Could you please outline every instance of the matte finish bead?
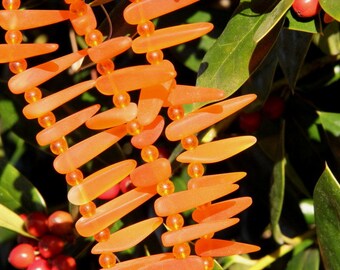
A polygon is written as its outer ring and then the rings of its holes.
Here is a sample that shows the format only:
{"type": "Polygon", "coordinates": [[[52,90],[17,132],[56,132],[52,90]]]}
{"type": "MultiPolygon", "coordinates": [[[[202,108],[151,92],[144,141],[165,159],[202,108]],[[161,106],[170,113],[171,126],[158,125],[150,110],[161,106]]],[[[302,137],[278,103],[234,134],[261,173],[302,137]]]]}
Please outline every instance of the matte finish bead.
{"type": "Polygon", "coordinates": [[[195,209],[192,214],[193,220],[199,223],[204,222],[212,222],[222,220],[233,217],[247,208],[252,204],[252,199],[249,197],[240,197],[242,198],[233,199],[209,205],[201,209],[202,208],[195,209]]]}
{"type": "Polygon", "coordinates": [[[88,53],[89,57],[94,63],[98,63],[104,60],[113,58],[114,57],[122,53],[130,48],[131,46],[132,41],[130,37],[116,37],[118,38],[113,38],[106,41],[92,48],[88,49],[88,53]]]}
{"type": "Polygon", "coordinates": [[[12,93],[16,94],[20,94],[31,88],[35,87],[43,83],[57,75],[68,68],[74,63],[87,55],[86,50],[82,50],[61,57],[39,65],[28,69],[14,76],[9,80],[8,85],[12,93]]]}
{"type": "Polygon", "coordinates": [[[85,204],[93,200],[103,193],[108,190],[128,176],[132,170],[136,167],[137,163],[135,160],[129,159],[128,160],[122,161],[106,167],[96,172],[85,178],[82,183],[71,188],[68,193],[68,199],[72,204],[76,205],[80,205],[85,204]]]}
{"type": "Polygon", "coordinates": [[[35,28],[56,23],[66,20],[68,20],[70,16],[70,12],[65,10],[0,10],[0,25],[3,29],[8,30],[23,30],[35,28]]]}
{"type": "Polygon", "coordinates": [[[131,248],[135,246],[142,241],[154,231],[163,223],[163,219],[159,217],[154,217],[134,224],[120,230],[112,234],[111,235],[108,241],[102,242],[97,244],[92,248],[91,253],[94,254],[100,254],[104,252],[119,252],[131,248]]]}
{"type": "Polygon", "coordinates": [[[221,161],[230,157],[248,148],[256,143],[256,138],[252,136],[241,136],[235,137],[212,142],[199,145],[195,149],[184,152],[177,157],[176,160],[182,163],[190,163],[197,162],[206,164],[207,163],[213,163],[221,161]]]}
{"type": "Polygon", "coordinates": [[[172,172],[171,169],[171,165],[168,159],[162,158],[161,158],[154,161],[147,163],[144,164],[136,168],[130,175],[132,182],[136,187],[141,186],[141,187],[148,186],[156,185],[160,182],[166,180],[170,177],[172,172]]]}
{"type": "Polygon", "coordinates": [[[92,159],[117,142],[126,135],[126,129],[124,125],[101,132],[78,143],[69,148],[66,152],[60,155],[55,159],[53,164],[56,171],[61,174],[65,174],[73,171],[86,163],[92,159]]]}
{"type": "Polygon", "coordinates": [[[222,257],[253,252],[259,251],[261,249],[257,246],[238,242],[218,239],[199,239],[195,244],[195,251],[198,255],[206,257],[222,257]]]}
{"type": "Polygon", "coordinates": [[[149,187],[147,188],[136,188],[128,192],[123,194],[108,202],[98,207],[95,214],[89,218],[81,218],[77,221],[75,226],[79,234],[84,237],[88,237],[94,235],[109,226],[123,217],[127,214],[135,209],[151,198],[157,193],[154,187],[149,187]]]}
{"type": "Polygon", "coordinates": [[[211,234],[229,227],[237,223],[240,219],[235,218],[233,219],[225,219],[220,221],[197,224],[186,226],[180,229],[174,231],[170,231],[163,233],[161,237],[163,246],[168,247],[173,246],[181,243],[188,242],[201,237],[205,235],[211,234]]]}
{"type": "Polygon", "coordinates": [[[238,189],[238,185],[233,184],[231,185],[220,184],[215,186],[205,187],[177,192],[167,196],[160,197],[155,201],[154,206],[155,211],[158,216],[167,216],[189,210],[217,199],[230,193],[238,189]]]}
{"type": "Polygon", "coordinates": [[[150,125],[144,126],[142,131],[140,134],[136,135],[131,138],[131,142],[133,146],[139,149],[143,149],[142,148],[152,144],[157,141],[157,140],[162,133],[165,124],[164,119],[162,116],[158,115],[150,125]]]}
{"type": "Polygon", "coordinates": [[[130,104],[125,107],[121,108],[117,108],[117,107],[107,110],[96,115],[90,119],[86,122],[86,126],[91,129],[104,129],[109,128],[123,124],[124,124],[136,118],[137,114],[137,105],[134,103],[128,103],[130,104]]]}
{"type": "Polygon", "coordinates": [[[208,33],[213,29],[213,25],[210,23],[195,23],[191,24],[187,24],[165,28],[156,31],[151,35],[147,37],[139,37],[133,40],[132,45],[132,50],[136,53],[145,53],[171,47],[177,45],[187,42],[200,37],[208,33]]]}
{"type": "Polygon", "coordinates": [[[190,256],[184,259],[174,259],[176,258],[164,260],[150,264],[140,268],[140,270],[192,270],[204,270],[204,264],[202,258],[197,256],[190,256]]]}
{"type": "Polygon", "coordinates": [[[17,61],[28,58],[40,55],[49,53],[57,50],[58,48],[58,44],[0,44],[0,63],[5,63],[17,61]]]}
{"type": "Polygon", "coordinates": [[[169,61],[165,60],[161,64],[155,65],[142,65],[129,67],[116,70],[111,73],[107,75],[102,76],[97,79],[96,84],[97,89],[104,95],[112,95],[122,91],[130,91],[152,86],[168,81],[172,79],[177,75],[172,64],[169,61]]]}
{"type": "Polygon", "coordinates": [[[234,173],[229,173],[210,175],[206,175],[201,177],[193,178],[189,180],[187,185],[189,190],[190,189],[204,187],[221,184],[232,184],[240,180],[246,176],[246,172],[232,172],[234,173]]]}
{"type": "Polygon", "coordinates": [[[96,18],[90,5],[86,4],[86,11],[84,15],[80,16],[76,14],[72,13],[70,15],[70,20],[72,24],[73,28],[78,35],[83,36],[87,33],[93,30],[97,27],[97,23],[96,18]]]}
{"type": "Polygon", "coordinates": [[[63,90],[57,92],[41,99],[37,101],[27,105],[23,108],[23,112],[24,116],[28,119],[34,119],[42,116],[64,104],[83,93],[90,89],[94,87],[95,83],[95,80],[89,80],[74,85],[63,90]]]}
{"type": "Polygon", "coordinates": [[[39,145],[44,146],[50,144],[55,141],[65,136],[73,131],[83,124],[100,109],[100,105],[94,105],[90,107],[75,113],[57,122],[53,125],[44,129],[37,134],[36,139],[39,145]]]}
{"type": "Polygon", "coordinates": [[[144,0],[139,2],[133,3],[126,7],[124,11],[124,18],[127,23],[134,25],[153,19],[174,11],[182,8],[198,1],[199,0],[180,0],[182,1],[174,0],[144,0]]]}
{"type": "Polygon", "coordinates": [[[226,100],[203,108],[186,115],[182,119],[174,121],[168,125],[165,131],[166,137],[171,141],[176,141],[188,136],[196,133],[222,120],[228,116],[236,112],[250,103],[256,98],[256,94],[249,94],[226,100]]]}

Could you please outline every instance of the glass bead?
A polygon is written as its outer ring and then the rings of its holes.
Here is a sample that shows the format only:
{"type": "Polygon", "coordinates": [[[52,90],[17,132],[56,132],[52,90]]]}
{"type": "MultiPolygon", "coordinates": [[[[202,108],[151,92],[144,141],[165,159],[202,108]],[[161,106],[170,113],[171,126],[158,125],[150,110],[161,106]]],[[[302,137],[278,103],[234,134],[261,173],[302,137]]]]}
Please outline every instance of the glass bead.
{"type": "Polygon", "coordinates": [[[172,252],[175,258],[179,259],[183,259],[187,258],[190,254],[191,253],[191,249],[188,243],[186,242],[184,243],[178,244],[173,246],[172,252]]]}
{"type": "Polygon", "coordinates": [[[204,270],[212,270],[214,267],[214,259],[211,257],[201,257],[203,261],[204,266],[204,270]]]}
{"type": "Polygon", "coordinates": [[[184,223],[184,219],[182,215],[177,213],[178,214],[175,214],[171,215],[166,218],[166,224],[167,226],[171,231],[176,230],[177,230],[183,227],[184,223]]]}
{"type": "Polygon", "coordinates": [[[27,68],[27,61],[24,59],[22,59],[17,61],[11,62],[9,64],[9,68],[12,73],[17,74],[22,72],[26,70],[27,68]]]}
{"type": "Polygon", "coordinates": [[[19,9],[21,2],[20,0],[3,0],[2,3],[2,4],[4,8],[4,9],[9,10],[14,10],[19,9]]]}
{"type": "Polygon", "coordinates": [[[189,164],[187,170],[188,174],[191,178],[195,178],[203,176],[205,169],[202,163],[198,163],[194,162],[189,164]]]}
{"type": "Polygon", "coordinates": [[[153,145],[151,145],[143,147],[141,151],[141,155],[142,159],[146,162],[151,162],[155,160],[159,157],[159,152],[157,148],[153,145]]]}
{"type": "Polygon", "coordinates": [[[84,179],[83,174],[79,169],[77,169],[71,172],[66,174],[66,181],[70,186],[74,186],[83,182],[84,179]]]}
{"type": "Polygon", "coordinates": [[[81,0],[75,0],[71,2],[69,9],[71,13],[75,14],[80,17],[81,16],[85,15],[87,11],[87,8],[86,3],[85,3],[81,0]]]}
{"type": "Polygon", "coordinates": [[[55,141],[50,144],[50,149],[53,154],[58,155],[59,155],[64,152],[68,149],[68,145],[66,140],[65,137],[63,137],[55,141]]]}
{"type": "Polygon", "coordinates": [[[54,124],[56,121],[55,115],[51,112],[49,112],[44,115],[38,118],[38,122],[41,127],[46,128],[54,124]]]}
{"type": "Polygon", "coordinates": [[[174,121],[174,120],[178,120],[182,118],[183,118],[184,114],[184,110],[182,106],[170,106],[168,109],[167,113],[170,119],[174,121]]]}
{"type": "Polygon", "coordinates": [[[164,55],[162,51],[161,50],[157,50],[157,51],[148,52],[146,53],[146,57],[147,61],[151,64],[160,64],[158,63],[162,62],[164,55]]]}
{"type": "Polygon", "coordinates": [[[193,135],[192,135],[186,137],[181,140],[182,147],[186,150],[191,150],[197,147],[199,142],[198,143],[198,139],[197,136],[193,135]]]}
{"type": "Polygon", "coordinates": [[[110,236],[110,230],[107,228],[105,228],[105,229],[101,231],[94,235],[95,240],[98,242],[104,242],[108,240],[109,240],[110,236]]]}
{"type": "Polygon", "coordinates": [[[102,268],[109,268],[113,267],[116,263],[116,258],[114,254],[110,252],[105,252],[101,254],[99,258],[99,263],[102,268]]]}
{"type": "Polygon", "coordinates": [[[90,217],[95,214],[96,210],[96,206],[94,202],[91,201],[91,202],[84,204],[80,206],[79,207],[79,211],[82,216],[86,218],[86,217],[90,217]]]}
{"type": "Polygon", "coordinates": [[[7,44],[19,44],[21,43],[23,39],[21,31],[17,30],[8,30],[5,35],[5,40],[7,44]]]}
{"type": "Polygon", "coordinates": [[[150,21],[147,21],[137,25],[137,31],[140,36],[150,36],[153,32],[154,34],[155,28],[154,24],[150,21]]]}
{"type": "Polygon", "coordinates": [[[113,61],[110,59],[108,59],[96,64],[98,65],[96,66],[97,70],[100,75],[106,75],[110,73],[114,70],[115,67],[113,61]]]}
{"type": "Polygon", "coordinates": [[[24,95],[25,101],[29,103],[33,103],[41,99],[42,97],[42,93],[40,89],[36,87],[34,87],[30,89],[26,91],[25,91],[24,95]]]}
{"type": "Polygon", "coordinates": [[[168,179],[167,180],[160,182],[157,185],[157,192],[160,196],[164,196],[169,195],[175,192],[175,187],[172,181],[168,179]]]}
{"type": "Polygon", "coordinates": [[[143,128],[143,126],[139,124],[139,123],[136,119],[134,120],[133,120],[127,123],[126,128],[128,133],[133,136],[136,135],[140,134],[143,128]]]}
{"type": "Polygon", "coordinates": [[[90,31],[85,35],[85,41],[88,46],[93,47],[97,46],[101,43],[103,42],[103,36],[101,32],[99,30],[95,29],[90,31]]]}
{"type": "Polygon", "coordinates": [[[123,108],[130,104],[130,95],[126,92],[122,92],[115,94],[113,97],[113,104],[118,108],[123,108]]]}

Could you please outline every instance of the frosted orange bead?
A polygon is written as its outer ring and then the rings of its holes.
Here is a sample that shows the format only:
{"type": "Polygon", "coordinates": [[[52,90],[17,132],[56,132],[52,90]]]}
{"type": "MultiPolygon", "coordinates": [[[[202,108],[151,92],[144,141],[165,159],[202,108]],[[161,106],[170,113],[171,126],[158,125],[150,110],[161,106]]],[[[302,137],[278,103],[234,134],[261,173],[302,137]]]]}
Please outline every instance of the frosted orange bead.
{"type": "Polygon", "coordinates": [[[203,108],[186,115],[185,117],[168,125],[165,131],[167,138],[171,141],[175,141],[196,133],[218,122],[249,104],[257,97],[253,94],[250,94],[226,100],[203,108]]]}
{"type": "Polygon", "coordinates": [[[149,36],[153,34],[155,30],[155,28],[154,24],[150,21],[145,21],[145,22],[138,24],[137,29],[137,33],[141,36],[149,36]]]}
{"type": "Polygon", "coordinates": [[[189,244],[185,242],[185,243],[182,242],[173,246],[172,251],[175,257],[175,258],[180,259],[186,259],[189,255],[190,257],[191,249],[189,244]]]}
{"type": "Polygon", "coordinates": [[[110,74],[99,77],[96,82],[96,87],[102,94],[106,95],[110,95],[118,93],[121,91],[130,91],[155,85],[168,81],[174,78],[177,75],[172,65],[169,61],[165,60],[161,64],[155,65],[142,65],[129,67],[116,70],[110,74]]]}
{"type": "Polygon", "coordinates": [[[195,163],[190,163],[187,168],[187,172],[190,177],[195,178],[203,176],[205,169],[202,163],[201,163],[193,162],[195,163]]]}
{"type": "Polygon", "coordinates": [[[47,128],[55,124],[56,120],[55,115],[51,112],[49,112],[44,115],[38,118],[38,122],[41,127],[46,128],[47,128]]]}
{"type": "MultiPolygon", "coordinates": [[[[70,12],[70,20],[72,24],[73,28],[78,35],[82,36],[86,34],[88,32],[95,29],[97,27],[97,23],[96,18],[90,5],[86,4],[84,7],[84,11],[82,7],[78,10],[73,12],[70,12]]],[[[72,9],[71,6],[70,9],[72,9]]]]}
{"type": "Polygon", "coordinates": [[[168,101],[173,105],[178,105],[189,104],[197,102],[208,102],[215,101],[221,99],[225,97],[225,94],[223,90],[221,90],[213,88],[207,88],[191,86],[183,85],[177,85],[171,91],[168,97],[168,101]]]}
{"type": "Polygon", "coordinates": [[[130,95],[125,91],[121,91],[115,94],[114,93],[113,100],[113,104],[118,108],[123,108],[127,106],[128,106],[131,101],[130,95]]]}
{"type": "Polygon", "coordinates": [[[64,153],[60,155],[55,159],[53,164],[56,171],[61,174],[65,174],[74,170],[83,165],[89,161],[117,142],[126,135],[126,130],[125,126],[118,126],[99,133],[82,141],[71,147],[64,153]]]}
{"type": "Polygon", "coordinates": [[[81,50],[83,51],[78,51],[61,57],[39,65],[28,69],[21,73],[14,76],[9,80],[8,85],[12,93],[16,94],[20,94],[24,92],[28,89],[32,88],[41,84],[45,82],[63,71],[69,67],[74,63],[85,56],[86,56],[86,50],[81,50]]]}
{"type": "Polygon", "coordinates": [[[233,199],[213,204],[207,206],[202,209],[195,209],[192,215],[193,220],[199,223],[204,222],[212,222],[220,220],[224,220],[234,216],[241,212],[247,208],[252,204],[252,199],[249,197],[240,197],[242,198],[233,199]]]}
{"type": "Polygon", "coordinates": [[[95,29],[94,30],[88,31],[85,35],[85,40],[86,44],[90,47],[94,47],[97,46],[103,42],[103,38],[104,39],[102,34],[99,30],[95,29]]]}
{"type": "Polygon", "coordinates": [[[26,58],[28,58],[52,52],[57,50],[59,45],[55,44],[1,44],[0,47],[0,63],[4,63],[17,61],[26,58]]]}
{"type": "Polygon", "coordinates": [[[256,143],[256,138],[252,136],[240,136],[238,137],[234,137],[208,143],[202,144],[192,150],[184,152],[177,157],[176,160],[182,163],[190,163],[195,162],[208,163],[212,163],[221,161],[230,157],[248,148],[256,143]]]}
{"type": "Polygon", "coordinates": [[[136,187],[141,186],[139,187],[150,186],[155,185],[160,182],[166,180],[170,177],[172,172],[171,169],[171,165],[168,159],[162,158],[156,160],[142,165],[133,170],[130,175],[132,182],[136,187]]]}
{"type": "Polygon", "coordinates": [[[42,93],[40,89],[36,87],[30,89],[26,91],[25,90],[24,96],[25,100],[29,103],[33,103],[36,102],[42,98],[42,93]]]}
{"type": "Polygon", "coordinates": [[[96,115],[90,119],[86,122],[86,126],[91,129],[104,129],[116,126],[127,123],[135,118],[137,114],[137,106],[135,103],[131,103],[125,107],[121,108],[113,108],[100,113],[96,115]]]}
{"type": "Polygon", "coordinates": [[[21,1],[19,0],[3,0],[2,3],[2,4],[4,8],[5,9],[10,10],[14,10],[19,8],[21,3],[21,1]]]}
{"type": "Polygon", "coordinates": [[[130,4],[129,6],[125,8],[124,13],[124,19],[130,24],[139,24],[145,21],[150,20],[171,12],[182,8],[193,3],[197,2],[199,0],[180,0],[182,1],[174,0],[157,0],[159,1],[151,0],[144,0],[139,2],[130,4]]]}
{"type": "Polygon", "coordinates": [[[161,50],[157,50],[157,51],[148,52],[146,53],[146,57],[147,61],[151,64],[158,64],[162,61],[164,56],[162,51],[161,50]]]}
{"type": "Polygon", "coordinates": [[[181,228],[184,226],[184,219],[182,215],[177,213],[178,214],[175,214],[171,215],[166,218],[166,224],[167,228],[171,230],[171,231],[180,229],[181,228]]]}
{"type": "Polygon", "coordinates": [[[8,30],[23,30],[30,29],[52,24],[66,20],[68,20],[70,16],[70,12],[63,10],[0,10],[0,25],[3,29],[8,30]]]}
{"type": "Polygon", "coordinates": [[[222,184],[209,187],[205,187],[189,190],[177,192],[157,199],[154,204],[155,213],[159,216],[167,216],[178,213],[188,210],[192,209],[198,206],[217,199],[230,193],[234,191],[238,188],[238,185],[229,185],[222,184]]]}
{"type": "Polygon", "coordinates": [[[119,252],[130,248],[135,246],[142,241],[162,224],[163,219],[159,217],[154,217],[134,224],[120,230],[112,234],[111,235],[108,241],[102,242],[97,244],[92,248],[91,253],[94,254],[99,254],[105,252],[119,252]]]}
{"type": "Polygon", "coordinates": [[[61,138],[55,141],[50,144],[50,149],[53,154],[58,155],[59,155],[64,152],[68,149],[68,145],[66,140],[65,137],[61,137],[61,138]]]}
{"type": "Polygon", "coordinates": [[[109,228],[106,228],[94,235],[95,240],[98,242],[104,242],[109,240],[110,236],[110,232],[109,228]]]}
{"type": "Polygon", "coordinates": [[[162,181],[157,184],[157,193],[161,196],[166,196],[174,193],[175,189],[175,187],[173,183],[170,179],[167,179],[162,181]]]}
{"type": "Polygon", "coordinates": [[[191,150],[197,147],[199,143],[198,140],[198,139],[196,135],[190,135],[186,137],[181,140],[181,144],[184,149],[187,150],[191,150]]]}
{"type": "Polygon", "coordinates": [[[20,44],[22,41],[22,35],[21,31],[17,30],[8,30],[5,35],[5,40],[7,44],[20,44]]]}
{"type": "Polygon", "coordinates": [[[149,145],[144,147],[143,147],[141,151],[141,156],[143,160],[143,161],[147,162],[151,162],[155,160],[159,157],[159,152],[157,148],[153,145],[149,145]]]}
{"type": "Polygon", "coordinates": [[[20,60],[12,62],[9,63],[9,68],[12,73],[17,74],[22,72],[26,70],[27,68],[27,61],[24,59],[20,59],[20,60]]]}
{"type": "Polygon", "coordinates": [[[135,120],[130,121],[126,124],[126,128],[128,133],[129,134],[133,136],[138,135],[142,132],[143,128],[143,126],[136,120],[138,119],[133,119],[135,120]]]}
{"type": "Polygon", "coordinates": [[[208,175],[192,179],[189,180],[187,184],[189,190],[190,189],[201,187],[204,187],[221,184],[232,184],[238,181],[246,176],[246,172],[234,172],[232,173],[228,173],[212,175],[208,175]]]}
{"type": "Polygon", "coordinates": [[[210,23],[195,23],[191,24],[187,24],[165,28],[158,30],[154,31],[153,35],[146,37],[139,37],[133,40],[132,45],[132,50],[136,53],[146,53],[146,52],[158,50],[170,47],[184,43],[200,37],[208,33],[213,29],[213,25],[210,23]]]}
{"type": "Polygon", "coordinates": [[[240,220],[236,218],[231,219],[226,219],[222,221],[209,222],[197,224],[186,226],[177,230],[163,233],[161,237],[162,243],[165,247],[169,247],[185,242],[191,241],[199,238],[207,234],[213,233],[224,229],[234,225],[240,220]]]}
{"type": "Polygon", "coordinates": [[[95,214],[89,218],[80,218],[76,223],[76,228],[79,234],[84,237],[88,237],[93,235],[104,229],[120,219],[154,196],[156,192],[154,187],[149,187],[145,188],[136,188],[128,192],[123,194],[108,202],[98,207],[95,214]]]}
{"type": "Polygon", "coordinates": [[[79,170],[77,169],[69,173],[67,173],[65,177],[67,182],[70,186],[74,186],[83,182],[84,178],[83,177],[83,173],[79,170]]]}
{"type": "Polygon", "coordinates": [[[152,123],[146,126],[144,126],[142,132],[138,135],[132,137],[131,140],[132,145],[137,148],[141,149],[146,146],[151,145],[158,139],[162,132],[165,124],[163,117],[159,115],[159,116],[156,117],[152,123]]]}
{"type": "Polygon", "coordinates": [[[172,259],[168,259],[153,263],[140,268],[138,269],[143,270],[161,270],[159,269],[166,270],[204,270],[204,266],[203,261],[200,257],[196,256],[189,256],[189,257],[182,259],[175,259],[177,258],[172,259]]]}
{"type": "Polygon", "coordinates": [[[97,62],[96,68],[99,74],[102,75],[106,75],[110,73],[114,70],[115,66],[112,60],[110,59],[105,59],[98,63],[97,62]]]}
{"type": "Polygon", "coordinates": [[[198,239],[195,244],[195,253],[201,256],[218,257],[230,256],[233,255],[249,253],[257,251],[261,249],[257,246],[238,242],[216,239],[198,239]]]}
{"type": "Polygon", "coordinates": [[[131,171],[135,168],[137,164],[135,160],[128,159],[123,161],[122,161],[106,167],[96,172],[85,178],[82,183],[71,188],[68,193],[68,199],[71,203],[75,205],[79,205],[84,204],[96,198],[103,193],[118,183],[130,174],[131,171]]]}
{"type": "Polygon", "coordinates": [[[63,90],[59,91],[31,104],[26,105],[23,109],[23,115],[28,119],[33,119],[41,116],[45,114],[50,111],[52,111],[62,105],[93,87],[94,87],[95,81],[93,80],[89,80],[74,85],[63,90]]]}
{"type": "Polygon", "coordinates": [[[114,254],[109,252],[103,252],[99,257],[99,262],[100,266],[104,268],[104,269],[112,267],[116,264],[116,258],[114,254]]]}
{"type": "Polygon", "coordinates": [[[170,106],[167,111],[167,113],[170,119],[173,120],[173,121],[182,119],[184,116],[184,110],[182,106],[170,106]]]}
{"type": "Polygon", "coordinates": [[[80,206],[79,209],[80,214],[84,217],[87,218],[91,217],[92,216],[96,213],[96,206],[93,201],[89,202],[80,206]]]}
{"type": "Polygon", "coordinates": [[[71,3],[70,4],[69,9],[72,15],[80,17],[81,16],[85,15],[87,11],[87,6],[84,0],[73,0],[69,2],[71,3]]]}
{"type": "Polygon", "coordinates": [[[59,121],[53,125],[39,132],[36,137],[38,144],[42,146],[47,145],[57,140],[61,137],[65,136],[73,131],[83,124],[88,119],[98,111],[101,105],[94,105],[90,107],[75,113],[59,121]]]}
{"type": "Polygon", "coordinates": [[[88,49],[88,53],[89,57],[94,63],[98,63],[105,60],[106,59],[110,59],[122,53],[127,50],[131,47],[131,43],[132,41],[130,37],[117,37],[105,41],[95,47],[88,49]]]}

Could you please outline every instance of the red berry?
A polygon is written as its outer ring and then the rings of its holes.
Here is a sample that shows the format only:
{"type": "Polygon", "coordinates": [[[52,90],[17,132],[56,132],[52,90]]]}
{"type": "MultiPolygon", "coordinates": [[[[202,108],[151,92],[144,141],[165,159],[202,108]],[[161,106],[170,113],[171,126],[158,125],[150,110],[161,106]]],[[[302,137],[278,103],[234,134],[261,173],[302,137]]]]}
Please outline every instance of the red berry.
{"type": "Polygon", "coordinates": [[[52,266],[51,270],[76,270],[76,262],[74,258],[73,257],[61,254],[62,255],[59,255],[52,260],[52,266]]]}
{"type": "Polygon", "coordinates": [[[320,9],[319,1],[317,0],[295,0],[292,6],[293,9],[299,17],[306,18],[308,18],[313,17],[319,13],[320,9]]]}
{"type": "Polygon", "coordinates": [[[261,122],[261,117],[262,119],[260,112],[253,112],[251,113],[244,113],[240,115],[239,122],[240,127],[243,131],[251,133],[257,131],[260,126],[261,122]]]}
{"type": "Polygon", "coordinates": [[[125,193],[135,188],[135,187],[132,182],[130,176],[127,176],[126,178],[122,180],[119,184],[121,192],[124,193],[125,193]]]}
{"type": "Polygon", "coordinates": [[[47,260],[40,258],[41,259],[36,260],[28,266],[27,270],[51,270],[51,268],[47,260]]]}
{"type": "Polygon", "coordinates": [[[102,200],[110,200],[116,197],[117,197],[120,192],[120,188],[119,184],[118,184],[114,186],[99,196],[98,198],[102,200]]]}
{"type": "Polygon", "coordinates": [[[73,219],[70,213],[69,213],[65,211],[55,211],[55,212],[51,214],[48,218],[47,223],[49,229],[53,234],[60,235],[70,234],[72,232],[73,228],[73,219]]]}
{"type": "Polygon", "coordinates": [[[31,245],[24,243],[18,245],[12,249],[9,255],[8,260],[10,264],[14,267],[18,269],[22,269],[26,268],[33,262],[35,257],[34,253],[34,249],[31,245]]]}
{"type": "Polygon", "coordinates": [[[272,96],[268,98],[263,107],[263,112],[268,118],[273,120],[276,119],[280,118],[284,110],[284,100],[281,98],[276,96],[272,96]]]}
{"type": "Polygon", "coordinates": [[[62,251],[64,247],[64,241],[60,238],[58,236],[52,235],[46,235],[44,236],[43,236],[39,243],[39,251],[41,255],[42,256],[47,259],[55,256],[62,252],[62,251]]]}
{"type": "Polygon", "coordinates": [[[39,237],[43,236],[46,232],[48,232],[47,220],[47,216],[44,214],[40,212],[34,212],[30,214],[29,214],[25,223],[27,232],[34,236],[39,237]]]}

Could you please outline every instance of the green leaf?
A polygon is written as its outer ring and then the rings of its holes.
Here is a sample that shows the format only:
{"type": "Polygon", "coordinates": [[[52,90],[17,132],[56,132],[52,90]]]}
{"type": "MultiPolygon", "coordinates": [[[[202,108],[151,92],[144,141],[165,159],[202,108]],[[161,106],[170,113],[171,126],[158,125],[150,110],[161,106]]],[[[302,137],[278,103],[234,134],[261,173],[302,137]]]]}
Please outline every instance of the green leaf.
{"type": "Polygon", "coordinates": [[[339,22],[335,21],[332,21],[334,22],[328,24],[324,29],[322,33],[322,34],[315,35],[315,39],[314,40],[315,42],[324,53],[328,55],[332,55],[336,56],[336,55],[340,54],[340,26],[339,22]]]}
{"type": "Polygon", "coordinates": [[[315,17],[308,19],[303,19],[294,15],[291,9],[287,12],[286,18],[287,24],[287,28],[291,30],[306,32],[311,33],[316,33],[320,32],[320,28],[321,22],[320,24],[320,19],[315,17]]]}
{"type": "Polygon", "coordinates": [[[326,269],[337,269],[340,265],[340,251],[339,247],[340,239],[339,233],[340,229],[340,187],[338,182],[328,167],[327,165],[324,171],[318,181],[315,187],[314,194],[315,218],[317,236],[323,261],[326,269]]]}
{"type": "Polygon", "coordinates": [[[17,122],[19,119],[16,109],[13,103],[9,100],[5,99],[1,99],[0,102],[0,116],[1,128],[0,133],[2,133],[6,131],[11,129],[17,122]]]}
{"type": "Polygon", "coordinates": [[[336,113],[324,112],[319,111],[318,113],[320,121],[324,129],[336,137],[340,136],[340,113],[336,113]]]}
{"type": "Polygon", "coordinates": [[[340,1],[336,0],[319,0],[319,3],[321,7],[325,12],[338,21],[340,21],[340,1]]]}
{"type": "Polygon", "coordinates": [[[288,262],[286,270],[319,270],[320,260],[319,250],[314,248],[315,249],[308,249],[304,251],[299,253],[296,255],[288,262]]]}

